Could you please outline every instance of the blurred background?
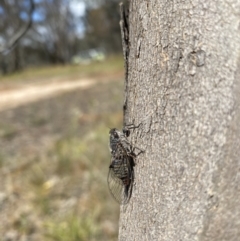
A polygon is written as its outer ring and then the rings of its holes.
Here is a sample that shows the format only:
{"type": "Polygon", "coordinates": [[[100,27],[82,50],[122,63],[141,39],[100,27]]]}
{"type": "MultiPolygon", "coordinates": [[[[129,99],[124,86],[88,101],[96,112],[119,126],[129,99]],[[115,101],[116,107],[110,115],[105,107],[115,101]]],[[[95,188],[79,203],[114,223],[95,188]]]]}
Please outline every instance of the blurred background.
{"type": "Polygon", "coordinates": [[[119,206],[109,194],[107,183],[107,176],[110,159],[108,147],[108,137],[109,127],[122,127],[123,84],[124,72],[119,23],[119,1],[115,0],[33,0],[0,0],[0,7],[0,240],[9,241],[30,241],[57,240],[61,241],[116,240],[118,232],[119,206]],[[17,44],[11,45],[16,35],[29,24],[29,27],[17,44]]]}

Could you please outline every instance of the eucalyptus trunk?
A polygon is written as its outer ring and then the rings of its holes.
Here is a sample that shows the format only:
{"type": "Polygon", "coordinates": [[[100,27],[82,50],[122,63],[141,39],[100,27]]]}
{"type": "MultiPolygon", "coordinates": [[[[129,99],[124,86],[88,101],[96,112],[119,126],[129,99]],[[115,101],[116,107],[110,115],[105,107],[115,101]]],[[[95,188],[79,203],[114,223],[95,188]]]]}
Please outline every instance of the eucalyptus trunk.
{"type": "Polygon", "coordinates": [[[203,1],[195,0],[188,1],[166,0],[129,0],[128,33],[125,49],[126,73],[126,96],[124,106],[124,116],[125,124],[141,125],[131,133],[132,144],[146,151],[136,158],[135,175],[135,182],[131,198],[128,204],[121,206],[119,241],[152,241],[156,240],[167,241],[220,240],[233,241],[240,240],[240,0],[203,1]]]}

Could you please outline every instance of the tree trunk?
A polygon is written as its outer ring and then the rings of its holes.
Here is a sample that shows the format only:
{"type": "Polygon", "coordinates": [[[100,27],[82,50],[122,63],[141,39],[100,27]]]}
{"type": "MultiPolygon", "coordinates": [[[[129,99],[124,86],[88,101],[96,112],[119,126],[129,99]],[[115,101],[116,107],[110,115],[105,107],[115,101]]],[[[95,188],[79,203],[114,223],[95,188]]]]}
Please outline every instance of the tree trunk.
{"type": "Polygon", "coordinates": [[[135,183],[130,203],[121,206],[119,241],[152,241],[156,240],[167,241],[220,240],[233,241],[240,240],[240,104],[240,2],[236,0],[205,1],[131,0],[129,8],[129,54],[126,65],[127,69],[125,115],[125,123],[143,124],[131,134],[131,140],[134,145],[146,151],[137,157],[135,169],[135,183]]]}
{"type": "Polygon", "coordinates": [[[22,68],[22,60],[20,51],[21,51],[19,46],[16,46],[12,52],[12,59],[13,57],[12,64],[12,72],[16,72],[21,70],[22,68]]]}

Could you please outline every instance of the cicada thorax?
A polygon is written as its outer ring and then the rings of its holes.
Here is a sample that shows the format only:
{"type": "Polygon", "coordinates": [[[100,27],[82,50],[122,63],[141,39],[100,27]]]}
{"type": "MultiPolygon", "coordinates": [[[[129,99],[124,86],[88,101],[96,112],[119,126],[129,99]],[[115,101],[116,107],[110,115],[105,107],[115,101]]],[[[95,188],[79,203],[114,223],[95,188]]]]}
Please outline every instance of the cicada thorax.
{"type": "Polygon", "coordinates": [[[111,154],[117,156],[121,155],[122,154],[117,152],[121,151],[119,152],[125,152],[125,154],[130,153],[131,149],[131,146],[127,139],[125,134],[124,133],[120,131],[115,128],[114,128],[109,131],[110,136],[110,140],[109,147],[110,145],[111,154]]]}

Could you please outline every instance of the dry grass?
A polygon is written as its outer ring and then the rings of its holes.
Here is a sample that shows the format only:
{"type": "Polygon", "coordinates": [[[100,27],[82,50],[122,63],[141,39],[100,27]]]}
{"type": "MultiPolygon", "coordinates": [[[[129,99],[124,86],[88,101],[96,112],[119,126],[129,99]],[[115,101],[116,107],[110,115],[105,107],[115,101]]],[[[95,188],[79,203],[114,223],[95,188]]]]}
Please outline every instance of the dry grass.
{"type": "Polygon", "coordinates": [[[81,65],[67,65],[63,66],[55,65],[57,66],[34,67],[26,69],[24,71],[11,74],[4,76],[0,76],[0,82],[4,83],[15,82],[23,82],[25,83],[29,81],[32,82],[40,81],[44,81],[44,80],[48,81],[52,79],[71,79],[71,80],[88,77],[106,77],[117,74],[122,74],[123,70],[123,63],[122,56],[109,56],[105,61],[99,62],[93,62],[89,64],[81,65]]]}
{"type": "MultiPolygon", "coordinates": [[[[14,237],[8,240],[45,240],[72,241],[83,240],[90,241],[113,240],[117,240],[119,207],[109,194],[106,180],[109,162],[108,143],[108,132],[110,127],[120,127],[122,123],[123,79],[112,77],[112,81],[100,84],[83,91],[75,91],[10,110],[2,112],[0,119],[0,170],[3,180],[0,184],[0,219],[4,221],[0,225],[0,235],[5,238],[14,237]]],[[[103,63],[95,63],[91,66],[80,66],[51,67],[38,70],[29,70],[19,75],[7,77],[4,81],[24,78],[29,81],[39,79],[45,81],[52,76],[56,77],[65,75],[66,79],[73,79],[77,76],[104,76],[108,77],[119,71],[123,77],[122,63],[119,58],[107,60],[103,63]]]]}

